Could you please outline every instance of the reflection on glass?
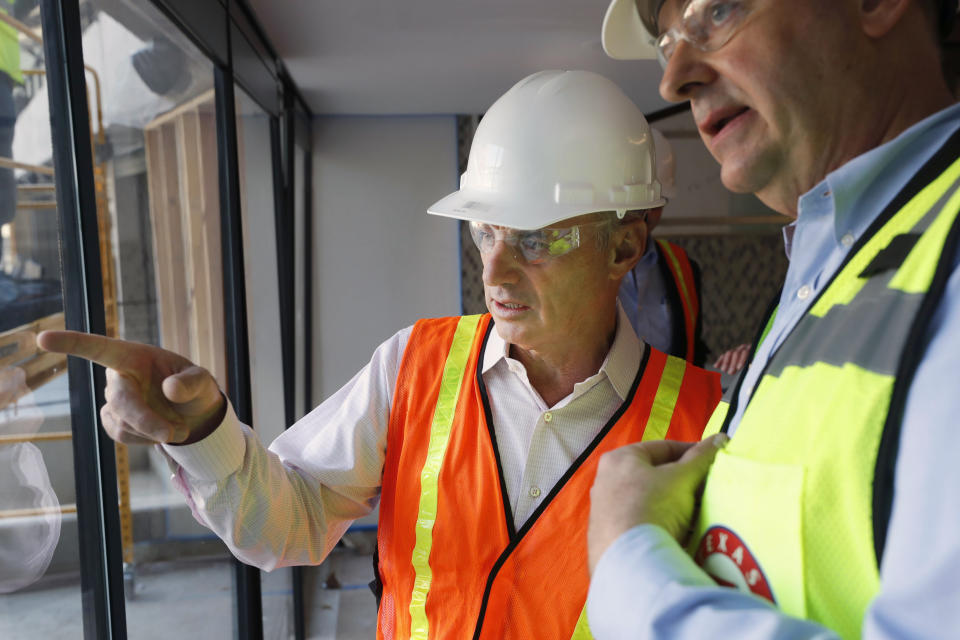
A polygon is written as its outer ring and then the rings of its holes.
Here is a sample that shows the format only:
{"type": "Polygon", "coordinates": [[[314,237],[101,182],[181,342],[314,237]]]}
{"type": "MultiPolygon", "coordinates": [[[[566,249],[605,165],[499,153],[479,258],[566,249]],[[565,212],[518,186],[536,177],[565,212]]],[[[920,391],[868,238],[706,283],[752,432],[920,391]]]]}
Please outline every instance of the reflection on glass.
{"type": "Polygon", "coordinates": [[[41,637],[53,629],[76,637],[81,634],[75,494],[72,459],[71,428],[65,357],[38,352],[33,338],[42,329],[64,327],[59,265],[58,226],[44,59],[37,2],[0,0],[0,638],[12,639],[41,637]],[[55,597],[63,617],[50,615],[49,605],[55,597]]]}
{"type": "Polygon", "coordinates": [[[295,333],[294,337],[295,369],[294,381],[296,386],[295,399],[294,420],[298,420],[309,410],[306,406],[306,378],[307,354],[305,348],[305,339],[307,334],[305,306],[306,302],[305,277],[306,273],[305,234],[305,187],[306,183],[304,151],[296,147],[294,154],[294,234],[295,286],[294,293],[295,333]]]}
{"type": "MultiPolygon", "coordinates": [[[[246,291],[254,426],[263,442],[270,442],[281,433],[285,425],[278,275],[276,244],[275,210],[270,118],[239,86],[236,91],[237,132],[243,226],[246,291]]],[[[269,573],[261,572],[264,632],[267,637],[286,637],[292,630],[291,569],[280,569],[269,573]]]]}
{"type": "Polygon", "coordinates": [[[61,527],[60,506],[48,474],[41,450],[31,441],[43,423],[43,415],[36,405],[32,393],[26,384],[26,373],[23,368],[12,366],[0,370],[0,436],[7,436],[7,443],[0,447],[0,503],[7,512],[7,518],[0,530],[0,593],[9,593],[33,584],[43,575],[49,565],[59,540],[61,527]]]}
{"type": "MultiPolygon", "coordinates": [[[[98,203],[101,225],[107,332],[125,339],[156,344],[181,354],[210,370],[226,388],[223,317],[219,187],[212,65],[148,0],[89,0],[81,3],[84,17],[83,52],[89,81],[99,84],[102,108],[92,116],[103,120],[94,139],[98,203]]],[[[194,520],[182,496],[171,487],[167,463],[153,448],[117,446],[119,509],[129,638],[155,638],[162,623],[162,636],[231,638],[233,595],[231,590],[230,555],[214,535],[194,520]],[[158,617],[157,612],[175,610],[177,615],[158,617]]]]}

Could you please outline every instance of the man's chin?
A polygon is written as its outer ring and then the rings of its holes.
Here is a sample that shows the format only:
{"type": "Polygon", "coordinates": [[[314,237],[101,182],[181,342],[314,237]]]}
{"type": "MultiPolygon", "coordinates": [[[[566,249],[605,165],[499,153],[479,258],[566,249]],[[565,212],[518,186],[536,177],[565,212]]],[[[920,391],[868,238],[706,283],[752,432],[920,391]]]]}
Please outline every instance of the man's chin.
{"type": "Polygon", "coordinates": [[[510,344],[520,346],[526,343],[526,337],[528,333],[519,321],[504,319],[499,319],[495,316],[493,316],[495,330],[496,330],[501,339],[510,344]]]}
{"type": "Polygon", "coordinates": [[[741,162],[731,160],[721,164],[721,181],[723,185],[728,191],[739,194],[755,194],[759,187],[758,182],[752,171],[741,162]]]}

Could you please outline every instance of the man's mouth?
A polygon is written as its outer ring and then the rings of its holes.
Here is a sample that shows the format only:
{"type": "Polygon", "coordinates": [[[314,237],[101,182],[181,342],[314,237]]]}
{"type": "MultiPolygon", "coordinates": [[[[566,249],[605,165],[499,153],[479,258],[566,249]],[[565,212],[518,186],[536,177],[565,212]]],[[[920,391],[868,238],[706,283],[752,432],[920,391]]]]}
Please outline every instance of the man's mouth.
{"type": "Polygon", "coordinates": [[[528,306],[520,303],[509,301],[502,301],[493,299],[494,306],[499,312],[507,313],[523,311],[529,309],[528,306]]]}
{"type": "Polygon", "coordinates": [[[699,126],[700,130],[709,137],[713,137],[719,134],[728,124],[748,111],[750,107],[742,106],[717,110],[709,114],[706,120],[702,121],[699,126]]]}

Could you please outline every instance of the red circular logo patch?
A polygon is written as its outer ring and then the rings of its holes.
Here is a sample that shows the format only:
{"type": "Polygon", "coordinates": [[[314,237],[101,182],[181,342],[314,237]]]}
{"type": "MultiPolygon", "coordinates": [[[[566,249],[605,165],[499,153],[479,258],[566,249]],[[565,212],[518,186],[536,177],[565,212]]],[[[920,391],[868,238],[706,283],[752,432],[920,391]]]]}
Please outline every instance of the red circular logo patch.
{"type": "Polygon", "coordinates": [[[771,588],[763,572],[755,558],[746,545],[732,530],[721,526],[713,526],[703,535],[694,558],[695,562],[719,584],[755,594],[777,604],[771,588]]]}

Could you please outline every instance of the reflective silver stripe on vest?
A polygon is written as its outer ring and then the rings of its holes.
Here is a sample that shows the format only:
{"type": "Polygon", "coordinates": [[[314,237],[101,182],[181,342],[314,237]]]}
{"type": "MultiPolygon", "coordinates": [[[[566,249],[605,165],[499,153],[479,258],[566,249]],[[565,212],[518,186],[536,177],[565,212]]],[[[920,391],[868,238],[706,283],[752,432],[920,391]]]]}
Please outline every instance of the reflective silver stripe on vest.
{"type": "MultiPolygon", "coordinates": [[[[839,367],[850,363],[882,375],[894,375],[901,359],[905,343],[926,293],[910,293],[888,287],[890,282],[898,272],[898,268],[891,269],[868,279],[863,287],[848,304],[832,306],[823,317],[814,316],[807,312],[774,355],[764,374],[778,378],[788,366],[809,367],[819,362],[839,367]]],[[[960,186],[959,177],[909,232],[920,235],[928,229],[939,216],[949,200],[960,186]]]]}
{"type": "Polygon", "coordinates": [[[888,288],[888,284],[897,271],[892,271],[871,279],[848,305],[832,307],[823,318],[806,314],[772,360],[765,374],[779,377],[787,366],[809,367],[818,362],[839,367],[851,363],[880,374],[894,375],[899,362],[908,332],[923,300],[924,294],[910,293],[888,288]]]}

